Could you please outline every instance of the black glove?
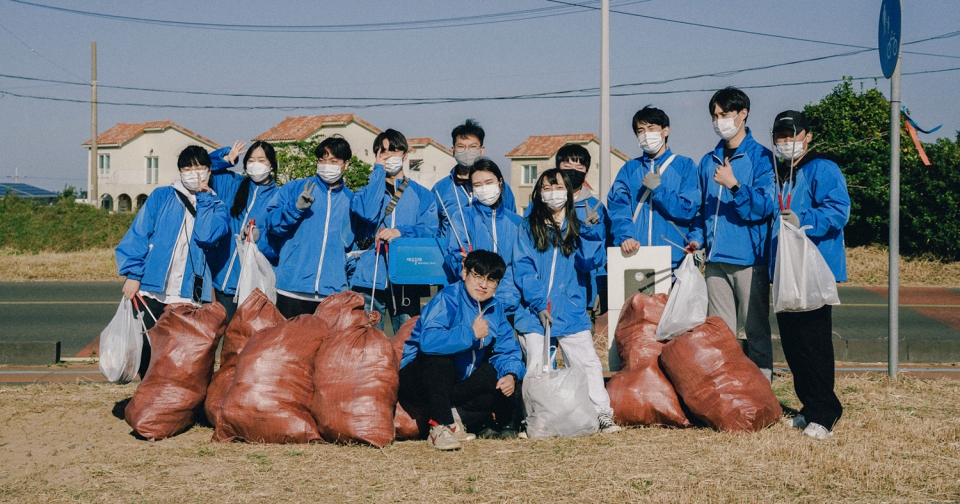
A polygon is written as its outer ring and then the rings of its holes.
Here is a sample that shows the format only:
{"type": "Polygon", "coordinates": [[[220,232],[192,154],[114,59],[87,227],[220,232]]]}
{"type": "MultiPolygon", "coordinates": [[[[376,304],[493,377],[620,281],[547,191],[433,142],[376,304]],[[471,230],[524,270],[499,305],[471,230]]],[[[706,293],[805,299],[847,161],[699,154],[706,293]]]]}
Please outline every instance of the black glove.
{"type": "Polygon", "coordinates": [[[303,211],[311,207],[312,203],[314,202],[314,198],[312,196],[312,192],[316,185],[314,181],[309,181],[305,184],[304,189],[297,199],[296,204],[296,208],[301,211],[303,211]]]}
{"type": "Polygon", "coordinates": [[[550,314],[548,310],[541,310],[538,314],[539,319],[542,325],[545,330],[549,328],[553,324],[554,320],[550,314]]]}
{"type": "Polygon", "coordinates": [[[800,223],[799,218],[791,209],[786,209],[781,212],[781,218],[785,221],[791,224],[795,227],[800,228],[800,223]]]}
{"type": "Polygon", "coordinates": [[[661,175],[656,173],[650,172],[642,179],[642,185],[651,191],[655,190],[661,183],[661,175]]]}

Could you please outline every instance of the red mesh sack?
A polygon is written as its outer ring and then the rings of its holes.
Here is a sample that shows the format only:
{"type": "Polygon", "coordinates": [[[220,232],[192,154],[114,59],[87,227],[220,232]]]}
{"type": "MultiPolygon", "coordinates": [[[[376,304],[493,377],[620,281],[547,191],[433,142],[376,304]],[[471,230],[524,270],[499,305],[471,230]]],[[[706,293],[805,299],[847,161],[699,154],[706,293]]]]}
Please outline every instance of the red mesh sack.
{"type": "MultiPolygon", "coordinates": [[[[409,412],[398,402],[396,406],[395,419],[396,439],[401,440],[417,439],[421,437],[420,433],[428,431],[429,416],[424,408],[417,408],[409,405],[409,412]]],[[[404,345],[411,335],[420,316],[412,318],[403,324],[390,341],[394,349],[398,363],[402,360],[404,345]]]]}
{"type": "Polygon", "coordinates": [[[326,320],[336,320],[336,327],[320,346],[315,359],[314,385],[315,391],[311,409],[320,434],[326,441],[342,443],[359,442],[381,447],[393,441],[395,435],[394,418],[399,382],[399,361],[390,343],[383,332],[373,327],[381,320],[378,312],[365,313],[363,295],[350,291],[345,291],[326,298],[317,309],[317,315],[326,320]]]}
{"type": "Polygon", "coordinates": [[[781,408],[771,389],[770,383],[755,364],[746,357],[726,323],[720,317],[709,317],[704,324],[665,344],[660,357],[661,365],[685,404],[695,416],[716,429],[731,432],[754,432],[776,422],[782,414],[781,408]]]}
{"type": "Polygon", "coordinates": [[[329,333],[328,325],[318,317],[306,313],[253,335],[240,353],[237,362],[234,380],[222,405],[222,418],[238,439],[260,443],[303,443],[322,440],[310,411],[314,390],[314,360],[321,342],[329,333]]]}
{"type": "Polygon", "coordinates": [[[223,401],[233,382],[239,354],[252,336],[258,332],[272,327],[286,320],[262,291],[255,289],[239,307],[231,321],[227,327],[221,352],[221,367],[215,372],[208,388],[204,408],[208,420],[214,427],[213,441],[225,441],[233,438],[237,435],[222,418],[221,410],[223,401]]]}
{"type": "Polygon", "coordinates": [[[125,420],[139,435],[147,439],[160,440],[186,431],[194,422],[195,416],[201,411],[213,370],[218,343],[225,330],[226,310],[220,303],[210,303],[198,308],[189,304],[174,304],[167,308],[150,331],[151,357],[148,371],[125,409],[125,420]]]}
{"type": "Polygon", "coordinates": [[[615,333],[617,348],[621,361],[621,370],[610,379],[606,386],[615,420],[622,425],[660,425],[678,427],[687,427],[691,425],[683,411],[675,390],[659,366],[659,357],[664,344],[655,340],[654,335],[668,298],[665,293],[652,296],[636,293],[624,304],[615,333]]]}

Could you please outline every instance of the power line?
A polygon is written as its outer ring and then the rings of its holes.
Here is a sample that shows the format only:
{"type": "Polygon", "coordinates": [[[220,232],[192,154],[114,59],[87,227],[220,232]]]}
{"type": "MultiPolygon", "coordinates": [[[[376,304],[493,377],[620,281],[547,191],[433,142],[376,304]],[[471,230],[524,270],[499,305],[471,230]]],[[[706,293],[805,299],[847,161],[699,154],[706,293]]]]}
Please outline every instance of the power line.
{"type": "Polygon", "coordinates": [[[62,67],[44,56],[4,26],[0,23],[0,27],[25,47],[32,53],[39,57],[50,64],[72,76],[82,82],[84,80],[72,72],[62,67]]]}
{"type": "MultiPolygon", "coordinates": [[[[379,31],[417,30],[421,29],[444,28],[501,23],[573,14],[585,12],[582,7],[572,9],[567,6],[555,7],[545,7],[500,13],[419,20],[373,23],[323,25],[274,25],[230,24],[182,21],[125,16],[73,9],[19,0],[10,0],[11,2],[23,5],[91,17],[128,22],[185,28],[230,31],[261,32],[332,33],[345,33],[379,31]]],[[[620,5],[627,5],[651,0],[630,0],[620,5]]]]}

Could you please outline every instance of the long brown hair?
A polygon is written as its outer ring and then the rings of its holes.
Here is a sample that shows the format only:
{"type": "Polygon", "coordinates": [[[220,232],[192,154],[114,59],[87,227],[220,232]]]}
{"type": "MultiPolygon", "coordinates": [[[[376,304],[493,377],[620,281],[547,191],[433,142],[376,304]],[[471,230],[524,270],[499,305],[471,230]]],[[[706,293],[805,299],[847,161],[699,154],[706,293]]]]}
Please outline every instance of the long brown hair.
{"type": "Polygon", "coordinates": [[[536,249],[541,252],[545,252],[550,246],[559,247],[564,256],[569,256],[576,250],[579,240],[579,220],[575,212],[573,194],[570,180],[562,170],[554,168],[543,172],[538,179],[532,194],[531,210],[528,219],[529,225],[536,249]],[[551,210],[541,199],[543,183],[556,184],[559,176],[562,180],[567,190],[567,198],[565,208],[566,231],[561,240],[561,227],[555,221],[551,210]]]}

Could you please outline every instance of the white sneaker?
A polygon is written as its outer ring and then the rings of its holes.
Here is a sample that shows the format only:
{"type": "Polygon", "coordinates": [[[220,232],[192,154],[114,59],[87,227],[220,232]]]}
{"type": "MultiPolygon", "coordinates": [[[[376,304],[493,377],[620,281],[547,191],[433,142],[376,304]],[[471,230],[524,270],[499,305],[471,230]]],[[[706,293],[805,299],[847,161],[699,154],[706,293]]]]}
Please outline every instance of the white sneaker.
{"type": "Polygon", "coordinates": [[[476,435],[472,433],[467,432],[466,429],[461,420],[455,418],[455,423],[448,426],[450,430],[457,439],[458,441],[462,442],[471,441],[476,439],[476,435]]]}
{"type": "Polygon", "coordinates": [[[461,443],[451,431],[449,427],[445,425],[435,425],[431,427],[427,442],[432,446],[440,450],[446,451],[451,450],[456,450],[461,448],[461,443]]]}
{"type": "Polygon", "coordinates": [[[834,433],[823,426],[819,424],[814,422],[810,422],[803,431],[803,434],[809,437],[819,440],[823,440],[828,438],[832,436],[834,433]]]}
{"type": "Polygon", "coordinates": [[[619,432],[623,429],[615,423],[611,415],[607,414],[601,414],[598,416],[599,422],[599,428],[600,432],[607,434],[619,432]]]}
{"type": "Polygon", "coordinates": [[[808,423],[803,415],[797,413],[791,420],[791,427],[797,429],[803,430],[807,427],[808,423]]]}

